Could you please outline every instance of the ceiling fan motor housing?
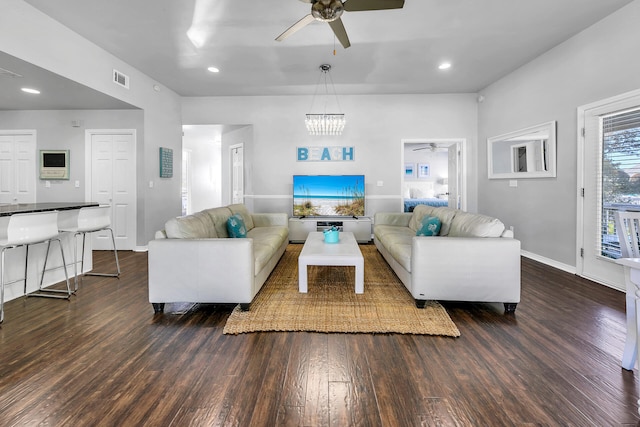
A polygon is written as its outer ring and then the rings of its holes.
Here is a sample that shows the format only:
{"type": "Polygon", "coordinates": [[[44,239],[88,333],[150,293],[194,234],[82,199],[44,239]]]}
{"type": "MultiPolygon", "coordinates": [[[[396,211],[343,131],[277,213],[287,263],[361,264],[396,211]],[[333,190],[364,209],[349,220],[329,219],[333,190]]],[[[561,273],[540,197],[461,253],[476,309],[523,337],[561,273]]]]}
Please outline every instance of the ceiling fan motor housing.
{"type": "Polygon", "coordinates": [[[330,22],[334,21],[340,17],[344,11],[343,3],[339,0],[319,0],[312,4],[311,12],[312,16],[317,20],[324,22],[330,22]]]}

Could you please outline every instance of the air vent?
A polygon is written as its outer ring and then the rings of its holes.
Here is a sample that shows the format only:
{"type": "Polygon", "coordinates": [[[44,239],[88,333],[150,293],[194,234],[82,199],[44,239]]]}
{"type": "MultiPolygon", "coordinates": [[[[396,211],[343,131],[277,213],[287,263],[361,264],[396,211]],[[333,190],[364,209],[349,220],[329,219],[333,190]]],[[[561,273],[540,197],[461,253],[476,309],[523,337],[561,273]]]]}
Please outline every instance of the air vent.
{"type": "Polygon", "coordinates": [[[125,88],[129,89],[129,76],[126,75],[114,69],[113,72],[113,81],[117,84],[122,86],[125,88]]]}
{"type": "Polygon", "coordinates": [[[0,68],[0,77],[19,78],[24,77],[21,75],[6,69],[2,68],[0,68]]]}

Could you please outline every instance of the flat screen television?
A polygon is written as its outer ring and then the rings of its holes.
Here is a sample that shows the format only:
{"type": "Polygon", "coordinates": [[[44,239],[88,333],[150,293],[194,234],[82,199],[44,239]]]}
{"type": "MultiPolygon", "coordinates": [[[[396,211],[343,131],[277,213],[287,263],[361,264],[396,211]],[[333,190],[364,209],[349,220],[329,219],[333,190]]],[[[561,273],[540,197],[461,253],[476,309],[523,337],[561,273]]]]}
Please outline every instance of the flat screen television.
{"type": "Polygon", "coordinates": [[[365,188],[364,175],[293,175],[293,216],[302,217],[347,216],[359,217],[365,215],[365,188]]]}

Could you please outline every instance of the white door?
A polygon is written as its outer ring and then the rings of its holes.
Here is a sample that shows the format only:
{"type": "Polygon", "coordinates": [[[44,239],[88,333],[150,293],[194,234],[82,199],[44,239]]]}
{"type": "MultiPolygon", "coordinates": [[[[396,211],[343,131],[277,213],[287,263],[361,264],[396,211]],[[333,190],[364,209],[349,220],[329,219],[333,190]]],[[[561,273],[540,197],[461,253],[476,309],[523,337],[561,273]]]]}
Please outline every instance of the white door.
{"type": "MultiPolygon", "coordinates": [[[[87,130],[90,146],[88,150],[91,156],[90,163],[91,172],[87,174],[91,179],[87,187],[88,200],[111,206],[111,225],[115,236],[117,250],[134,250],[136,243],[136,173],[135,150],[135,131],[131,130],[119,131],[115,130],[99,131],[87,130]]],[[[110,236],[108,232],[93,233],[93,250],[111,250],[110,236]]]]}
{"type": "Polygon", "coordinates": [[[36,184],[37,168],[35,131],[0,131],[0,204],[7,203],[36,203],[36,184]]]}
{"type": "Polygon", "coordinates": [[[578,114],[580,141],[578,152],[578,193],[577,274],[592,280],[620,290],[624,290],[623,267],[613,262],[617,256],[618,242],[614,226],[613,213],[617,209],[630,210],[640,210],[640,204],[624,187],[611,191],[617,183],[611,181],[621,177],[628,184],[634,181],[632,169],[640,167],[640,127],[636,133],[635,142],[627,142],[622,145],[611,144],[611,138],[616,138],[616,132],[607,131],[607,124],[613,118],[631,110],[640,110],[640,91],[635,93],[613,98],[578,108],[578,114]],[[620,147],[638,145],[625,154],[616,153],[620,147]],[[630,166],[625,172],[625,162],[630,166]]]}
{"type": "Polygon", "coordinates": [[[243,146],[241,145],[235,145],[230,147],[231,169],[231,191],[232,203],[244,203],[243,167],[243,146]]]}

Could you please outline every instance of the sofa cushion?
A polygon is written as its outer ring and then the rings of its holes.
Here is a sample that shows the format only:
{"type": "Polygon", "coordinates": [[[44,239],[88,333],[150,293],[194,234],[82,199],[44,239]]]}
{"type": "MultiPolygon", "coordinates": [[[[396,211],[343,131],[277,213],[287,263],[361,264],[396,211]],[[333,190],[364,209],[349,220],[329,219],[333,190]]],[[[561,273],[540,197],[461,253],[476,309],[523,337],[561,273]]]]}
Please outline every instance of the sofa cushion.
{"type": "Polygon", "coordinates": [[[501,237],[502,234],[505,228],[504,224],[498,219],[484,215],[459,211],[455,216],[451,224],[449,235],[451,237],[501,237]]]}
{"type": "Polygon", "coordinates": [[[198,238],[213,238],[218,237],[216,230],[210,216],[203,212],[199,212],[188,216],[173,218],[169,220],[165,223],[165,231],[167,238],[193,239],[198,238]]]}
{"type": "Polygon", "coordinates": [[[271,226],[267,227],[257,227],[247,232],[247,237],[253,239],[254,255],[255,261],[254,274],[258,274],[267,264],[271,259],[278,249],[288,237],[288,231],[286,227],[280,226],[271,226]]]}
{"type": "Polygon", "coordinates": [[[227,220],[232,214],[231,210],[227,207],[216,207],[218,208],[213,208],[202,211],[202,212],[207,214],[211,219],[214,226],[217,237],[224,238],[230,237],[227,230],[227,220]]]}
{"type": "Polygon", "coordinates": [[[254,243],[257,242],[268,244],[276,251],[280,246],[288,237],[288,231],[287,227],[281,226],[269,226],[267,227],[257,227],[247,232],[247,237],[254,239],[254,243]]]}
{"type": "Polygon", "coordinates": [[[376,225],[374,229],[375,238],[385,247],[394,259],[408,271],[411,272],[411,260],[412,240],[415,236],[415,232],[408,227],[404,227],[385,225],[376,225]]]}
{"type": "Polygon", "coordinates": [[[455,217],[460,212],[459,210],[447,207],[434,207],[430,214],[432,216],[438,217],[441,222],[441,228],[439,234],[441,236],[448,236],[451,224],[455,217]]]}
{"type": "Polygon", "coordinates": [[[244,220],[240,214],[234,214],[228,218],[227,223],[227,230],[230,237],[235,238],[243,238],[247,237],[247,231],[244,222],[244,220]]]}
{"type": "Polygon", "coordinates": [[[240,214],[243,218],[246,229],[248,231],[254,228],[254,223],[251,215],[244,204],[234,204],[227,206],[233,214],[240,214]]]}
{"type": "Polygon", "coordinates": [[[376,224],[374,227],[374,235],[381,243],[385,244],[388,238],[395,235],[403,236],[410,241],[413,236],[415,236],[415,232],[408,227],[398,226],[383,224],[376,224]]]}
{"type": "Polygon", "coordinates": [[[410,241],[408,244],[399,243],[393,244],[390,246],[386,246],[388,251],[397,262],[406,270],[411,274],[411,260],[412,246],[410,241]]]}
{"type": "Polygon", "coordinates": [[[441,226],[441,222],[437,217],[431,216],[424,216],[421,222],[421,226],[416,233],[417,236],[435,236],[439,233],[441,226]]]}
{"type": "Polygon", "coordinates": [[[413,211],[413,214],[409,223],[409,227],[415,234],[422,225],[421,221],[424,216],[432,216],[431,213],[435,208],[431,206],[425,205],[416,205],[413,211]]]}

